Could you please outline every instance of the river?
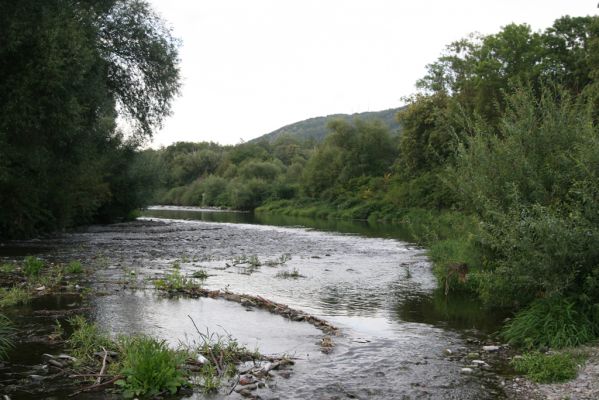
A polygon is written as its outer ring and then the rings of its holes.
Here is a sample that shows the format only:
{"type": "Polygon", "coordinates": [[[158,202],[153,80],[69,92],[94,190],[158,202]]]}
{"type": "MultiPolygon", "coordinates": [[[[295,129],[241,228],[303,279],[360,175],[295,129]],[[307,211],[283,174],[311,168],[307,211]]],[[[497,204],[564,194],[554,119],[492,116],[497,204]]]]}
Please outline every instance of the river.
{"type": "MultiPolygon", "coordinates": [[[[403,240],[409,237],[399,227],[344,221],[322,221],[175,207],[151,207],[135,222],[89,227],[39,240],[9,243],[0,248],[0,259],[11,260],[33,253],[47,260],[57,262],[77,259],[94,272],[88,281],[93,294],[86,302],[90,317],[113,334],[147,333],[168,340],[173,346],[194,340],[195,330],[188,316],[192,318],[201,330],[217,335],[231,335],[247,346],[266,354],[287,354],[298,359],[291,373],[275,377],[270,385],[257,392],[263,399],[491,399],[504,398],[494,371],[463,375],[464,361],[447,355],[478,350],[479,346],[471,344],[497,329],[499,317],[483,312],[476,303],[460,298],[447,298],[439,291],[424,250],[403,240]],[[208,273],[207,288],[262,296],[319,317],[340,328],[332,354],[321,354],[319,344],[322,333],[310,324],[291,321],[267,312],[216,299],[167,299],[158,295],[150,282],[173,268],[176,263],[186,275],[202,269],[208,273]],[[249,269],[235,261],[255,256],[263,265],[249,269]]],[[[19,325],[42,332],[39,321],[30,318],[36,307],[50,308],[51,302],[78,302],[72,299],[50,298],[11,313],[19,325]]],[[[36,363],[46,349],[22,342],[13,353],[25,371],[36,363]]],[[[28,398],[48,398],[48,390],[28,394],[28,398]]],[[[1,378],[6,384],[6,371],[0,371],[1,378]]],[[[61,398],[63,392],[57,391],[54,398],[61,398]]],[[[237,398],[239,394],[233,393],[225,398],[237,398]]],[[[88,398],[100,398],[96,395],[84,395],[88,398]]],[[[204,398],[199,393],[190,398],[204,398]]]]}

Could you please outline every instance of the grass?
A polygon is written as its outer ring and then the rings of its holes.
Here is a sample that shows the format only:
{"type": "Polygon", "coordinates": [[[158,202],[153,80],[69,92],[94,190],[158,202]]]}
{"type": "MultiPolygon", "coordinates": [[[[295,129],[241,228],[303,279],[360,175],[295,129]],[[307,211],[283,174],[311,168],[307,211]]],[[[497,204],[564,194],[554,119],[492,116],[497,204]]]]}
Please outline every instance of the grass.
{"type": "Polygon", "coordinates": [[[170,349],[165,341],[141,335],[129,338],[122,338],[119,342],[122,358],[119,374],[124,378],[115,383],[121,387],[125,398],[132,398],[140,396],[147,397],[153,397],[165,392],[175,394],[181,386],[187,384],[187,376],[182,367],[187,357],[185,353],[170,349]]]}
{"type": "Polygon", "coordinates": [[[23,271],[25,275],[31,277],[39,275],[44,266],[44,262],[40,259],[32,256],[29,256],[24,259],[23,271]]]}
{"type": "Polygon", "coordinates": [[[69,274],[79,274],[83,272],[83,268],[81,262],[76,260],[74,261],[69,262],[65,268],[65,272],[69,274]]]}
{"type": "Polygon", "coordinates": [[[6,359],[9,350],[14,347],[14,340],[15,330],[11,321],[4,315],[0,314],[0,359],[6,359]]]}
{"type": "Polygon", "coordinates": [[[557,348],[574,347],[590,341],[596,338],[598,328],[575,302],[569,299],[560,297],[535,300],[531,305],[519,312],[503,329],[502,335],[510,344],[530,349],[544,347],[557,348]]]}
{"type": "Polygon", "coordinates": [[[76,316],[69,319],[68,322],[73,329],[73,332],[67,341],[68,348],[74,357],[76,357],[79,364],[88,364],[94,362],[94,353],[102,350],[103,347],[109,349],[114,349],[115,345],[106,333],[101,330],[96,324],[88,322],[83,316],[76,316]]]}
{"type": "Polygon", "coordinates": [[[0,266],[0,272],[5,273],[12,273],[16,272],[17,268],[18,267],[14,264],[10,263],[5,263],[1,265],[0,266]]]}
{"type": "Polygon", "coordinates": [[[229,336],[223,336],[208,332],[204,335],[195,327],[200,337],[200,344],[195,346],[195,351],[203,356],[207,361],[203,366],[200,372],[201,378],[201,385],[204,393],[215,393],[220,387],[223,380],[233,377],[237,371],[237,365],[243,362],[259,360],[263,358],[257,350],[251,351],[244,346],[240,345],[237,340],[229,336]]]}
{"type": "Polygon", "coordinates": [[[575,378],[578,370],[578,364],[582,361],[581,357],[577,357],[567,352],[562,353],[546,354],[535,352],[530,352],[523,355],[512,360],[511,364],[517,372],[525,375],[533,381],[541,383],[554,383],[567,381],[575,378]]]}
{"type": "Polygon", "coordinates": [[[278,272],[275,276],[281,278],[288,279],[292,279],[305,278],[305,276],[300,274],[298,269],[293,267],[292,271],[282,271],[278,272]]]}
{"type": "Polygon", "coordinates": [[[201,280],[206,280],[208,277],[209,276],[205,269],[199,269],[192,274],[192,277],[201,280]]]}
{"type": "MultiPolygon", "coordinates": [[[[154,281],[154,285],[156,289],[169,292],[186,291],[197,289],[201,288],[201,284],[197,283],[194,279],[188,278],[181,273],[180,269],[176,267],[176,264],[173,271],[165,275],[164,278],[160,279],[154,281]]],[[[202,278],[197,278],[202,280],[202,278]]]]}
{"type": "Polygon", "coordinates": [[[9,307],[26,304],[30,302],[32,296],[30,292],[24,288],[18,287],[13,287],[9,289],[5,288],[0,288],[0,308],[9,307]]]}

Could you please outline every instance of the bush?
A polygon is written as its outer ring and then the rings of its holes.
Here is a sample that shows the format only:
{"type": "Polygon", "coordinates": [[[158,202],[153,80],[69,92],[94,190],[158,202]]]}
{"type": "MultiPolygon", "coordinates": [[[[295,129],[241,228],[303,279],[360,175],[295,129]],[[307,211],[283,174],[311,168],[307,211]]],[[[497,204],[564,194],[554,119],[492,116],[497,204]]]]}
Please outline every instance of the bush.
{"type": "Polygon", "coordinates": [[[121,339],[119,346],[122,352],[122,359],[120,373],[124,378],[115,383],[123,388],[123,394],[125,398],[131,398],[139,396],[150,397],[155,396],[167,390],[170,394],[175,394],[179,388],[187,382],[182,366],[187,355],[170,349],[165,341],[145,336],[136,337],[121,339]]]}
{"type": "MultiPolygon", "coordinates": [[[[590,311],[599,301],[599,215],[596,211],[599,207],[599,128],[594,121],[592,100],[582,97],[574,98],[561,88],[545,87],[540,96],[527,89],[517,90],[508,98],[505,115],[501,119],[497,134],[483,126],[477,126],[477,132],[459,151],[455,168],[449,168],[447,181],[451,182],[464,208],[476,212],[481,220],[480,249],[485,262],[484,271],[479,276],[479,294],[488,305],[522,307],[538,299],[568,298],[576,303],[577,313],[590,311]]],[[[541,304],[555,300],[543,300],[521,317],[529,316],[541,304]]],[[[581,339],[592,334],[570,332],[581,339]]],[[[562,319],[556,314],[551,313],[558,321],[562,319]]],[[[582,317],[578,314],[575,319],[582,321],[582,317]]],[[[564,339],[555,339],[556,344],[564,339]]]]}
{"type": "Polygon", "coordinates": [[[599,333],[599,325],[589,318],[583,307],[571,300],[559,297],[536,300],[528,307],[517,314],[506,326],[502,332],[502,336],[511,344],[528,348],[536,348],[543,347],[560,348],[576,346],[587,342],[597,337],[599,333]]]}
{"type": "Polygon", "coordinates": [[[516,372],[527,375],[531,380],[541,383],[551,383],[567,381],[576,378],[579,359],[568,353],[544,354],[537,352],[524,354],[524,355],[518,358],[514,358],[511,363],[516,372]]]}

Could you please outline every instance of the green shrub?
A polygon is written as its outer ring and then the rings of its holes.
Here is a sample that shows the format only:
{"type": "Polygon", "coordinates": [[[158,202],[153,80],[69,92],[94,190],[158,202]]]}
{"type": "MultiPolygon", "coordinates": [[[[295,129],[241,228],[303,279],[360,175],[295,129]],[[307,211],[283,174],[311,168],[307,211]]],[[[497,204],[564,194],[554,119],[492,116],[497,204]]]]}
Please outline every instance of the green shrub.
{"type": "Polygon", "coordinates": [[[44,262],[40,259],[32,256],[29,256],[25,258],[23,269],[23,272],[28,276],[35,276],[39,275],[41,271],[44,266],[44,262]]]}
{"type": "Polygon", "coordinates": [[[120,339],[120,348],[122,356],[120,374],[125,377],[115,383],[123,389],[124,398],[131,398],[139,396],[152,397],[166,391],[174,395],[181,386],[185,385],[187,381],[186,376],[182,368],[187,355],[170,349],[165,341],[160,341],[146,336],[120,339]]]}
{"type": "Polygon", "coordinates": [[[512,360],[511,364],[518,373],[524,374],[534,381],[541,383],[549,383],[562,382],[573,379],[576,377],[580,359],[568,353],[544,354],[537,352],[530,352],[512,360]]]}
{"type": "Polygon", "coordinates": [[[538,348],[542,346],[554,348],[560,348],[576,346],[591,341],[599,335],[599,327],[588,316],[584,309],[572,300],[559,297],[536,300],[529,306],[518,313],[506,326],[502,332],[502,336],[511,344],[528,348],[538,348]]]}

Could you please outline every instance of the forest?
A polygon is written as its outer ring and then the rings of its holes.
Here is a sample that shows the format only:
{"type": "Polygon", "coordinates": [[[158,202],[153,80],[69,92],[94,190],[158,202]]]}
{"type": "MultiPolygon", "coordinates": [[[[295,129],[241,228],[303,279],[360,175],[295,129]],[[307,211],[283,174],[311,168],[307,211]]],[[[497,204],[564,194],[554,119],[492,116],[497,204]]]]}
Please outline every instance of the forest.
{"type": "Polygon", "coordinates": [[[120,0],[0,2],[0,229],[1,239],[29,238],[90,223],[106,223],[134,218],[136,211],[150,204],[186,205],[313,217],[380,221],[408,226],[413,241],[426,247],[440,285],[452,292],[476,296],[488,310],[507,309],[514,313],[500,334],[507,342],[526,349],[559,348],[581,345],[599,337],[599,17],[561,17],[545,30],[536,32],[525,24],[512,24],[491,35],[473,35],[450,44],[417,83],[418,92],[404,99],[407,104],[396,116],[400,132],[392,131],[384,122],[368,120],[333,120],[328,125],[329,134],[321,141],[304,140],[284,131],[271,142],[266,139],[231,145],[179,142],[158,150],[147,147],[153,133],[169,114],[172,100],[179,93],[178,41],[145,2],[120,0]]]}

